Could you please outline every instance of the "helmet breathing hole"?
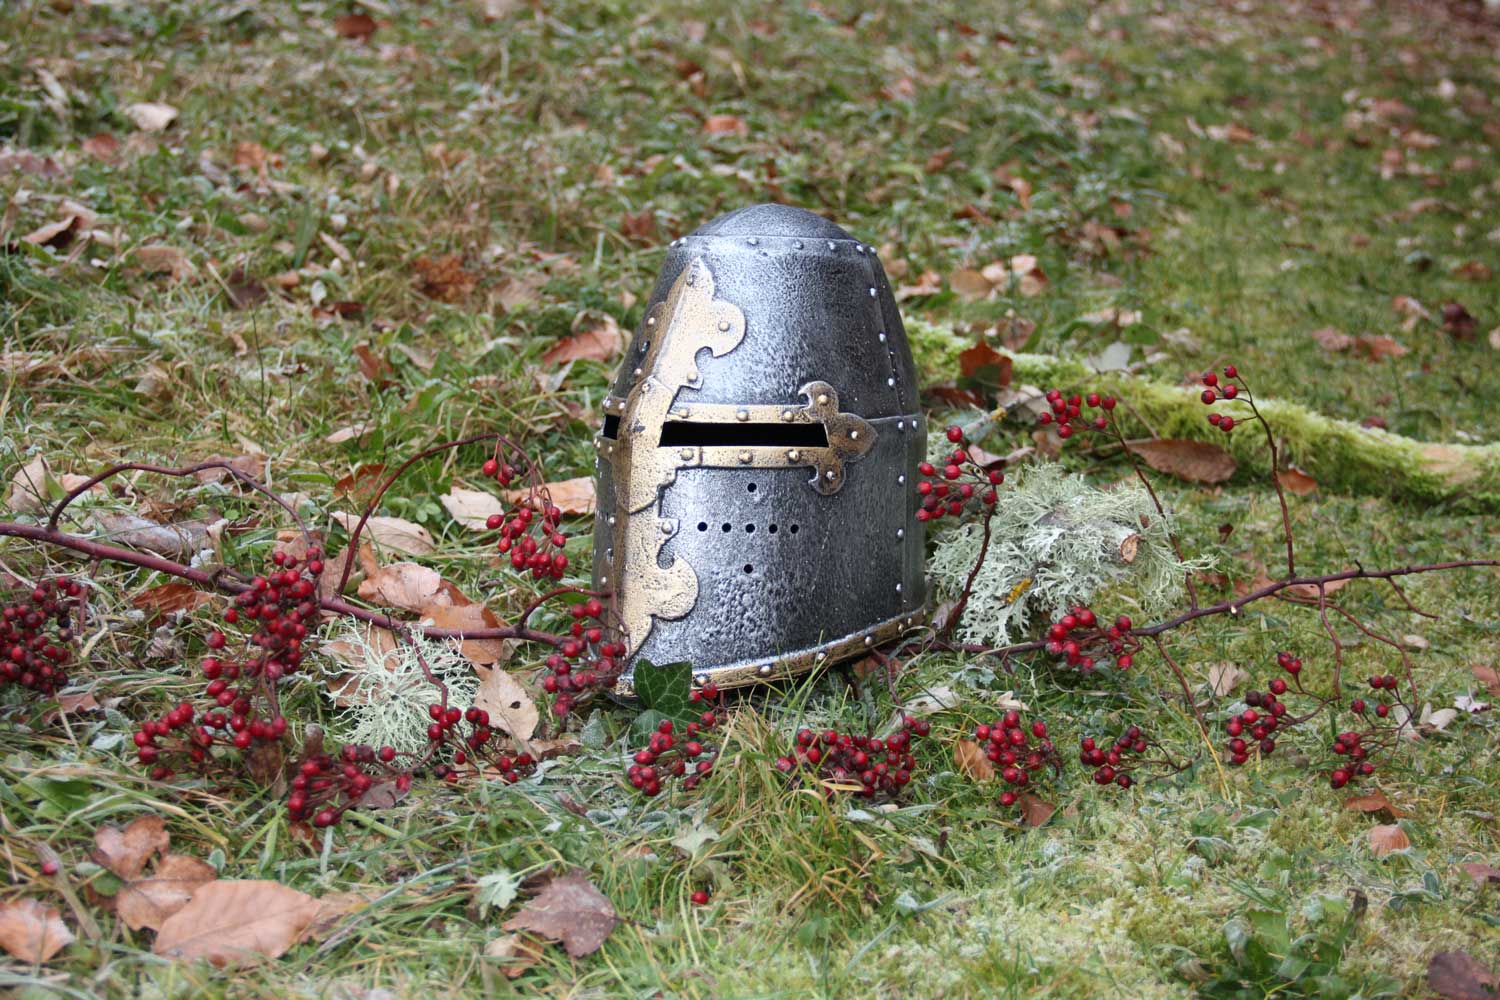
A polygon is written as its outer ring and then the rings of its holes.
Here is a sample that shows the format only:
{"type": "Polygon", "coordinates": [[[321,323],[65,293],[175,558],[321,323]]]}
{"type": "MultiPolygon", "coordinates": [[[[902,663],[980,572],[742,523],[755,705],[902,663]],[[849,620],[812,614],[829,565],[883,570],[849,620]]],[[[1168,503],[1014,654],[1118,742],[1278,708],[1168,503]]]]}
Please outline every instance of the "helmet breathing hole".
{"type": "Polygon", "coordinates": [[[757,492],[757,484],[753,482],[747,484],[747,492],[752,493],[757,492]]]}
{"type": "Polygon", "coordinates": [[[792,524],[789,529],[792,534],[796,534],[800,527],[796,524],[792,524]]]}
{"type": "Polygon", "coordinates": [[[697,530],[701,532],[706,532],[708,528],[707,522],[699,522],[697,526],[697,530]]]}
{"type": "Polygon", "coordinates": [[[743,571],[748,574],[753,573],[753,564],[744,564],[743,571]]]}
{"type": "Polygon", "coordinates": [[[778,524],[773,523],[768,526],[768,531],[772,534],[776,534],[778,531],[778,524]]]}
{"type": "Polygon", "coordinates": [[[748,533],[754,533],[755,529],[755,525],[753,523],[745,524],[745,528],[744,530],[748,533]]]}
{"type": "Polygon", "coordinates": [[[732,525],[726,521],[722,526],[722,530],[724,533],[728,533],[732,531],[732,525]]]}

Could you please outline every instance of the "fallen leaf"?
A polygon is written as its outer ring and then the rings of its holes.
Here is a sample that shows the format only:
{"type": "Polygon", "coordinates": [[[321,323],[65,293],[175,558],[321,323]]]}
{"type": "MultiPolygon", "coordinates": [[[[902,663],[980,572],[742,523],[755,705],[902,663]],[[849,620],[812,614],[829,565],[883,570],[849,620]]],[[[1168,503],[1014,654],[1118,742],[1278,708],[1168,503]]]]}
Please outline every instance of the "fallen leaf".
{"type": "Polygon", "coordinates": [[[1365,334],[1356,338],[1355,345],[1359,352],[1371,360],[1380,360],[1384,358],[1399,358],[1409,353],[1409,349],[1389,336],[1365,334]]]}
{"type": "Polygon", "coordinates": [[[1427,983],[1431,990],[1447,1000],[1493,1000],[1497,995],[1495,989],[1500,986],[1500,977],[1465,952],[1439,952],[1434,955],[1429,963],[1427,983]]]}
{"type": "Polygon", "coordinates": [[[1430,647],[1430,641],[1421,635],[1411,634],[1407,634],[1402,636],[1401,644],[1406,648],[1413,651],[1424,651],[1430,647]]]}
{"type": "Polygon", "coordinates": [[[975,781],[988,781],[995,777],[995,768],[977,741],[966,739],[960,739],[955,743],[954,752],[956,765],[961,773],[975,781]]]}
{"type": "Polygon", "coordinates": [[[1137,557],[1142,536],[1137,533],[1132,533],[1121,541],[1118,549],[1121,561],[1127,564],[1132,564],[1137,557]]]}
{"type": "Polygon", "coordinates": [[[471,490],[455,487],[439,499],[456,522],[467,528],[474,530],[487,530],[487,519],[492,515],[498,514],[503,516],[508,508],[496,495],[483,491],[471,490]]]}
{"type": "Polygon", "coordinates": [[[1500,696],[1500,675],[1493,667],[1481,665],[1471,665],[1471,671],[1476,680],[1485,685],[1490,695],[1500,696]]]}
{"type": "MultiPolygon", "coordinates": [[[[373,542],[376,546],[413,556],[426,555],[434,551],[436,547],[430,534],[426,529],[414,523],[400,518],[376,515],[366,521],[360,537],[373,542]]],[[[329,515],[351,534],[359,522],[361,516],[349,513],[335,512],[329,515]]]]}
{"type": "Polygon", "coordinates": [[[7,149],[0,149],[0,173],[18,173],[47,178],[57,178],[66,176],[66,172],[52,156],[42,156],[28,150],[7,149]]]}
{"type": "Polygon", "coordinates": [[[598,950],[617,924],[617,917],[613,906],[588,880],[582,871],[574,869],[565,875],[552,879],[537,897],[526,904],[521,911],[503,925],[505,930],[525,930],[553,939],[561,940],[570,956],[576,958],[585,956],[598,950]]]}
{"type": "Polygon", "coordinates": [[[349,13],[337,16],[334,20],[334,30],[343,38],[359,41],[367,41],[378,28],[377,22],[367,14],[359,13],[349,13]]]}
{"type": "MultiPolygon", "coordinates": [[[[431,622],[432,627],[466,632],[497,628],[502,624],[498,617],[483,604],[470,603],[445,606],[430,606],[421,610],[422,618],[431,622]]],[[[473,663],[482,666],[489,666],[505,661],[510,657],[513,645],[502,639],[467,639],[460,642],[460,652],[473,663]]]]}
{"type": "Polygon", "coordinates": [[[1250,674],[1232,662],[1221,662],[1210,668],[1208,682],[1213,695],[1218,698],[1223,698],[1240,685],[1251,678],[1250,674]]]}
{"type": "MultiPolygon", "coordinates": [[[[594,514],[596,502],[594,479],[586,476],[544,484],[544,488],[549,495],[551,503],[560,508],[564,515],[573,516],[586,516],[594,514]]],[[[523,489],[505,491],[504,498],[508,503],[519,503],[527,498],[530,491],[523,489]]]]}
{"type": "Polygon", "coordinates": [[[910,298],[938,294],[942,289],[942,279],[936,271],[928,270],[920,274],[916,283],[911,285],[901,286],[896,289],[894,296],[897,301],[904,301],[910,298]]]}
{"type": "Polygon", "coordinates": [[[959,269],[949,275],[949,284],[955,294],[966,301],[976,301],[989,295],[993,288],[992,284],[979,271],[970,269],[959,269]]]}
{"type": "Polygon", "coordinates": [[[170,105],[156,102],[143,102],[129,105],[123,109],[123,113],[139,130],[150,133],[161,133],[174,122],[178,116],[178,110],[170,105]]]}
{"type": "Polygon", "coordinates": [[[1368,833],[1370,848],[1376,857],[1384,857],[1395,851],[1403,850],[1411,846],[1409,838],[1405,832],[1398,824],[1373,826],[1368,833]]]}
{"type": "Polygon", "coordinates": [[[520,741],[530,740],[539,722],[539,712],[535,704],[520,683],[507,671],[497,668],[476,667],[481,681],[473,699],[473,706],[489,713],[491,728],[503,731],[520,741]]]}
{"type": "Polygon", "coordinates": [[[368,434],[372,428],[368,425],[350,425],[336,429],[324,438],[325,443],[334,444],[340,444],[361,439],[368,434]]]}
{"type": "Polygon", "coordinates": [[[170,842],[163,817],[154,815],[140,816],[122,829],[112,825],[105,825],[96,830],[91,856],[92,860],[127,882],[138,878],[150,858],[158,852],[166,853],[170,842]]]}
{"type": "Polygon", "coordinates": [[[1486,863],[1478,862],[1461,863],[1459,867],[1469,874],[1477,886],[1482,886],[1488,884],[1500,884],[1500,869],[1486,863]]]}
{"type": "Polygon", "coordinates": [[[298,942],[319,913],[319,901],[302,892],[269,880],[225,880],[209,882],[193,892],[188,903],[161,924],[153,949],[154,954],[184,959],[205,959],[218,967],[263,956],[277,958],[298,942]]]}
{"type": "Polygon", "coordinates": [[[167,274],[173,282],[180,280],[193,273],[194,269],[185,252],[178,248],[160,244],[152,244],[136,248],[130,256],[145,272],[153,274],[167,274]]]}
{"type": "Polygon", "coordinates": [[[1457,276],[1472,281],[1481,282],[1489,280],[1492,272],[1488,266],[1480,261],[1470,260],[1454,268],[1453,273],[1457,276]]]}
{"type": "Polygon", "coordinates": [[[708,116],[705,121],[703,129],[705,133],[712,135],[734,135],[743,136],[748,134],[748,126],[741,118],[732,115],[720,114],[708,116]]]}
{"type": "Polygon", "coordinates": [[[12,477],[8,498],[9,510],[20,513],[35,513],[43,511],[49,505],[47,485],[49,470],[45,457],[39,454],[23,465],[12,477]]]}
{"type": "Polygon", "coordinates": [[[1473,340],[1477,334],[1477,321],[1461,303],[1451,301],[1444,304],[1441,308],[1442,321],[1444,330],[1457,339],[1462,340],[1473,340]]]}
{"type": "Polygon", "coordinates": [[[46,906],[34,899],[24,898],[0,902],[0,948],[19,961],[33,965],[48,961],[75,938],[62,920],[58,908],[46,906]]]}
{"type": "Polygon", "coordinates": [[[1004,388],[1010,384],[1014,362],[1010,356],[1000,353],[982,340],[959,354],[960,374],[965,378],[981,377],[986,368],[996,371],[997,377],[994,381],[996,388],[1004,388]]]}
{"type": "Polygon", "coordinates": [[[357,591],[359,597],[379,605],[413,611],[423,611],[434,605],[443,606],[469,602],[456,588],[444,580],[436,570],[412,562],[396,562],[379,568],[360,584],[357,591]]]}
{"type": "Polygon", "coordinates": [[[1221,483],[1231,478],[1237,468],[1234,458],[1218,445],[1182,439],[1155,439],[1127,445],[1131,451],[1139,456],[1153,469],[1188,481],[1209,484],[1221,483]]]}
{"type": "Polygon", "coordinates": [[[67,214],[62,219],[44,225],[24,236],[23,241],[35,246],[48,246],[60,250],[71,244],[74,235],[86,227],[87,223],[83,216],[76,214],[67,214]]]}
{"type": "Polygon", "coordinates": [[[213,601],[211,595],[189,584],[177,580],[149,588],[131,597],[131,602],[137,609],[153,611],[160,615],[183,611],[191,611],[213,601]]]}
{"type": "Polygon", "coordinates": [[[131,929],[149,928],[158,931],[166,920],[185,906],[198,888],[219,878],[217,871],[205,861],[181,854],[165,854],[150,877],[127,881],[116,896],[116,911],[131,929]]]}
{"type": "Polygon", "coordinates": [[[1454,708],[1433,709],[1430,703],[1425,703],[1419,717],[1418,724],[1424,729],[1432,731],[1444,731],[1458,716],[1458,710],[1454,708]]]}
{"type": "Polygon", "coordinates": [[[1295,467],[1290,467],[1279,469],[1276,474],[1277,480],[1284,490],[1299,496],[1307,496],[1317,491],[1318,485],[1315,479],[1295,467]]]}
{"type": "Polygon", "coordinates": [[[100,512],[93,516],[106,541],[128,547],[146,550],[169,558],[180,559],[195,555],[207,545],[209,524],[203,521],[192,521],[164,524],[128,512],[100,512]]]}
{"type": "Polygon", "coordinates": [[[57,696],[57,713],[61,715],[74,714],[98,710],[100,706],[93,692],[89,691],[70,693],[62,693],[57,696]]]}
{"type": "Polygon", "coordinates": [[[1310,335],[1321,348],[1328,351],[1335,352],[1347,350],[1353,346],[1354,338],[1330,326],[1326,326],[1313,331],[1310,335]]]}
{"type": "Polygon", "coordinates": [[[362,374],[366,380],[380,388],[392,383],[394,371],[387,360],[376,353],[368,342],[355,343],[351,349],[357,360],[362,374]]]}
{"type": "Polygon", "coordinates": [[[85,154],[103,162],[112,162],[118,154],[120,144],[117,138],[109,133],[99,133],[81,142],[81,149],[85,154]]]}
{"type": "Polygon", "coordinates": [[[1397,808],[1389,802],[1385,795],[1377,789],[1363,795],[1350,797],[1343,802],[1344,808],[1367,813],[1386,813],[1392,820],[1409,814],[1397,808]]]}
{"type": "Polygon", "coordinates": [[[421,294],[438,301],[450,303],[464,299],[477,288],[478,275],[464,268],[462,255],[455,253],[433,259],[423,255],[414,261],[413,266],[419,277],[418,290],[421,294]]]}
{"type": "Polygon", "coordinates": [[[1022,817],[1027,826],[1035,828],[1042,826],[1049,820],[1056,811],[1056,806],[1043,800],[1031,792],[1023,791],[1018,798],[1018,803],[1021,809],[1022,817]]]}
{"type": "Polygon", "coordinates": [[[501,970],[508,978],[515,979],[542,959],[543,953],[543,943],[529,934],[516,934],[512,933],[495,938],[488,942],[483,950],[484,957],[500,963],[501,970]]]}
{"type": "Polygon", "coordinates": [[[625,341],[624,334],[613,317],[607,314],[587,314],[587,319],[582,323],[575,321],[573,334],[558,341],[542,355],[542,362],[551,365],[558,365],[575,360],[587,360],[604,361],[613,357],[623,348],[625,341]]]}

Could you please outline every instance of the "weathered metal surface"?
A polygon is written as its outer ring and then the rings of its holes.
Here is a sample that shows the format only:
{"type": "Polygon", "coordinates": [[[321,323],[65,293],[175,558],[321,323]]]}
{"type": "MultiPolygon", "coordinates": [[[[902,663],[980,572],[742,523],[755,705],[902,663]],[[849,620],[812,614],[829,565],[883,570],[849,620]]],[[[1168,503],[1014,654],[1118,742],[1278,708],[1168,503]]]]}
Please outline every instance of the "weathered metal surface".
{"type": "MultiPolygon", "coordinates": [[[[609,591],[632,659],[693,663],[696,680],[726,687],[795,674],[858,652],[920,621],[925,595],[921,529],[912,517],[918,499],[910,472],[925,454],[925,430],[918,409],[913,363],[890,288],[874,250],[818,216],[786,206],[762,205],[730,213],[672,244],[647,310],[604,407],[605,423],[598,438],[598,508],[594,560],[595,586],[609,591]]],[[[618,691],[633,691],[628,672],[618,691]]]]}

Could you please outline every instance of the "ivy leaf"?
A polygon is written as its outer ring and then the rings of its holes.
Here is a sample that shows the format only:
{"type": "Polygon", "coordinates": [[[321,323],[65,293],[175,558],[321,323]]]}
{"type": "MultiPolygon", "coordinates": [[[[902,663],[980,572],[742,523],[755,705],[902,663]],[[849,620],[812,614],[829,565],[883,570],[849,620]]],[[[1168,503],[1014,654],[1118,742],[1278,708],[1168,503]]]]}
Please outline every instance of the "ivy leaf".
{"type": "Polygon", "coordinates": [[[645,709],[656,712],[680,725],[695,721],[701,713],[697,712],[690,698],[692,682],[692,669],[690,663],[682,662],[658,666],[646,660],[638,660],[633,674],[636,691],[645,709]]]}

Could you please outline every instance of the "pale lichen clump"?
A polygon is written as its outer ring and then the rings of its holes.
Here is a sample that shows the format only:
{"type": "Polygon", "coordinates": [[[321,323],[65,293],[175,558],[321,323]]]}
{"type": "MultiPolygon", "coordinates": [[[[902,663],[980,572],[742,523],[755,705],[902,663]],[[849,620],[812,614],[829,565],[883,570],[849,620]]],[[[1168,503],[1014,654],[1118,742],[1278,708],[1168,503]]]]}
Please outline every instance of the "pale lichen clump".
{"type": "Polygon", "coordinates": [[[457,642],[413,637],[391,646],[374,638],[382,633],[350,620],[324,644],[339,649],[338,662],[325,658],[324,672],[330,676],[330,687],[342,708],[334,715],[330,734],[339,741],[377,747],[390,746],[401,752],[422,752],[428,745],[429,706],[441,700],[441,693],[422,670],[423,659],[432,675],[447,687],[447,705],[462,708],[471,705],[480,682],[471,662],[463,655],[457,642]]]}
{"type": "MultiPolygon", "coordinates": [[[[1146,491],[1134,483],[1101,490],[1054,464],[1040,464],[1018,473],[994,509],[989,546],[956,634],[963,641],[999,646],[1019,641],[1036,621],[1077,605],[1089,605],[1103,587],[1128,578],[1144,612],[1169,608],[1183,595],[1185,570],[1202,571],[1213,565],[1210,556],[1179,563],[1170,544],[1168,521],[1160,516],[1146,491]]],[[[941,535],[931,563],[931,573],[943,597],[959,595],[979,556],[983,531],[981,523],[968,523],[941,535]]]]}

